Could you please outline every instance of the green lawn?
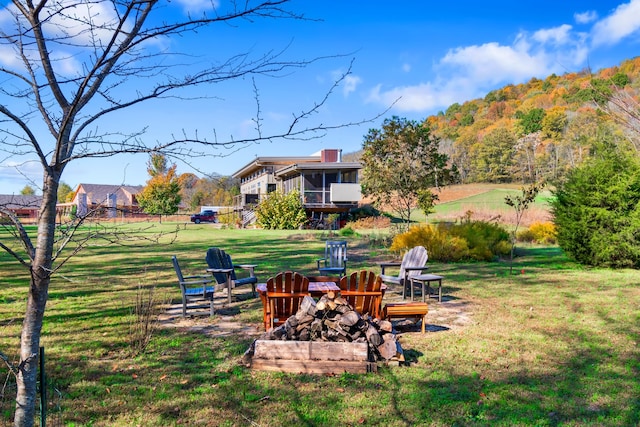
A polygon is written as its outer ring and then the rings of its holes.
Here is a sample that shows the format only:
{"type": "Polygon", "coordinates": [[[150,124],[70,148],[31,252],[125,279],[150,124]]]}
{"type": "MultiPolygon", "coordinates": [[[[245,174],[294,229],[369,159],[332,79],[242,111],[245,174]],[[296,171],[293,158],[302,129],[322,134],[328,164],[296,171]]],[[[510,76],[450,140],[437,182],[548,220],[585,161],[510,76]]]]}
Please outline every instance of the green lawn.
{"type": "MultiPolygon", "coordinates": [[[[509,211],[514,209],[505,204],[505,197],[508,195],[516,196],[521,194],[521,190],[505,189],[492,189],[484,193],[464,198],[449,202],[435,205],[435,214],[445,215],[454,212],[464,211],[468,209],[477,210],[509,211]]],[[[538,196],[534,205],[547,208],[548,206],[547,202],[551,195],[549,191],[543,191],[538,196]]]]}
{"type": "MultiPolygon", "coordinates": [[[[492,186],[482,193],[446,202],[436,202],[433,213],[429,214],[429,221],[452,220],[458,220],[466,216],[467,212],[472,212],[472,219],[487,220],[501,216],[503,222],[510,223],[514,214],[514,209],[505,203],[506,195],[517,196],[522,194],[520,189],[506,188],[496,188],[492,186]]],[[[534,202],[528,209],[530,216],[539,217],[546,214],[550,208],[549,201],[552,197],[551,191],[544,190],[539,193],[534,202]]],[[[425,215],[419,208],[412,212],[411,220],[415,222],[425,222],[425,215]]]]}
{"type": "MultiPolygon", "coordinates": [[[[438,332],[401,334],[408,366],[381,367],[376,374],[323,376],[255,372],[237,364],[252,338],[240,336],[211,337],[181,329],[162,329],[155,334],[145,355],[130,358],[128,342],[131,314],[139,286],[158,285],[158,294],[177,302],[180,298],[169,256],[177,254],[186,273],[199,273],[205,268],[204,257],[208,246],[219,246],[231,253],[236,263],[256,263],[261,281],[281,270],[290,269],[311,274],[324,247],[327,232],[243,230],[218,230],[207,225],[157,224],[144,234],[150,239],[157,230],[181,230],[159,241],[132,241],[122,247],[97,242],[67,263],[52,281],[41,343],[46,347],[49,375],[63,393],[61,418],[67,426],[374,426],[481,426],[488,425],[585,426],[634,426],[640,424],[640,271],[587,269],[570,262],[557,247],[525,247],[516,261],[518,275],[510,276],[508,263],[431,264],[430,271],[445,276],[443,307],[459,314],[454,322],[438,317],[438,302],[431,302],[430,327],[438,332]]],[[[26,272],[3,251],[0,255],[0,350],[14,358],[18,353],[18,339],[28,284],[26,272]]],[[[377,269],[375,261],[391,257],[376,243],[381,240],[363,236],[350,238],[349,269],[377,269]]],[[[236,320],[261,325],[261,306],[257,298],[242,301],[236,320]]],[[[4,404],[0,425],[8,421],[10,415],[4,404]]],[[[389,289],[390,299],[400,290],[389,289]]]]}

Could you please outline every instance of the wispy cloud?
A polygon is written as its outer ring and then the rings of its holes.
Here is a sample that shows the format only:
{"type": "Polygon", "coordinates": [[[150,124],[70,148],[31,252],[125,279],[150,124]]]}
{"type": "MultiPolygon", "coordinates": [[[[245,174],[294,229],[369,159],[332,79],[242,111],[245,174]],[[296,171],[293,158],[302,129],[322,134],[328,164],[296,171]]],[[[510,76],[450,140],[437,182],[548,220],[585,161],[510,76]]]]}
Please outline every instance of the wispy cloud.
{"type": "Polygon", "coordinates": [[[396,100],[395,109],[407,112],[424,112],[449,105],[454,102],[482,96],[493,87],[504,82],[523,82],[532,77],[564,72],[567,67],[579,64],[585,60],[588,51],[586,45],[586,34],[573,32],[570,25],[563,25],[558,27],[538,30],[532,34],[524,32],[519,34],[511,45],[504,45],[494,42],[455,48],[448,51],[435,67],[436,75],[434,81],[383,90],[382,86],[377,86],[370,91],[368,101],[379,102],[387,105],[396,100]]]}
{"type": "Polygon", "coordinates": [[[359,76],[351,74],[352,75],[347,75],[344,80],[343,91],[343,95],[346,97],[351,93],[355,91],[357,87],[362,81],[362,80],[359,76]]]}
{"type": "MultiPolygon", "coordinates": [[[[56,72],[65,76],[74,76],[83,72],[83,61],[87,60],[91,62],[96,51],[109,44],[118,28],[122,33],[119,37],[125,37],[126,32],[132,28],[133,24],[131,20],[121,23],[120,12],[113,7],[110,2],[82,2],[75,0],[61,0],[45,4],[43,15],[48,15],[49,19],[43,20],[43,30],[51,48],[53,63],[56,72]]],[[[23,27],[28,27],[23,18],[13,5],[9,5],[0,10],[0,29],[8,34],[18,31],[23,27]]],[[[0,52],[0,64],[15,67],[23,63],[15,53],[5,50],[0,52]]],[[[164,41],[159,37],[146,42],[146,46],[163,46],[164,41]]],[[[28,56],[38,54],[33,50],[26,50],[22,53],[28,56]]],[[[211,7],[211,1],[205,2],[211,7]]]]}
{"type": "Polygon", "coordinates": [[[395,102],[394,109],[403,112],[428,112],[445,107],[453,103],[484,96],[489,91],[501,84],[523,82],[533,77],[543,77],[552,73],[562,73],[583,65],[587,60],[590,50],[602,45],[612,45],[631,35],[640,31],[640,0],[632,0],[615,9],[611,14],[598,21],[596,13],[592,11],[574,14],[576,22],[582,24],[594,22],[590,32],[576,30],[572,25],[564,24],[556,27],[539,29],[533,32],[520,32],[511,44],[503,44],[496,42],[457,47],[449,50],[434,66],[435,78],[415,84],[386,88],[381,83],[370,89],[367,101],[388,106],[395,102]]]}
{"type": "Polygon", "coordinates": [[[367,102],[377,103],[385,106],[389,106],[395,103],[394,109],[405,112],[410,111],[417,112],[428,111],[445,105],[449,105],[459,100],[466,95],[470,89],[467,81],[467,84],[461,79],[457,80],[448,80],[443,86],[429,82],[413,86],[406,86],[396,87],[389,90],[382,90],[382,85],[378,85],[370,91],[367,98],[367,102]]]}
{"type": "Polygon", "coordinates": [[[598,16],[597,12],[593,11],[585,11],[587,12],[578,13],[574,14],[574,18],[577,24],[586,24],[590,23],[594,21],[598,18],[598,16]]]}
{"type": "Polygon", "coordinates": [[[546,29],[542,29],[537,31],[533,34],[532,39],[542,44],[546,44],[563,45],[571,42],[571,36],[572,26],[567,24],[562,25],[554,28],[546,29]]]}
{"type": "Polygon", "coordinates": [[[0,164],[0,188],[5,187],[16,187],[29,185],[36,188],[39,188],[42,181],[42,169],[39,163],[34,161],[16,162],[18,161],[6,161],[0,164]]]}
{"type": "MultiPolygon", "coordinates": [[[[352,93],[356,91],[357,87],[361,84],[363,80],[360,76],[354,74],[350,74],[344,75],[344,70],[335,70],[330,73],[332,81],[337,81],[343,79],[341,83],[343,96],[346,98],[352,93]]],[[[320,78],[318,81],[323,82],[325,78],[320,78]]]]}
{"type": "Polygon", "coordinates": [[[631,0],[629,3],[623,4],[617,7],[612,14],[598,22],[594,25],[592,33],[593,46],[597,47],[603,45],[612,45],[617,43],[626,37],[640,30],[640,0],[631,0]]]}

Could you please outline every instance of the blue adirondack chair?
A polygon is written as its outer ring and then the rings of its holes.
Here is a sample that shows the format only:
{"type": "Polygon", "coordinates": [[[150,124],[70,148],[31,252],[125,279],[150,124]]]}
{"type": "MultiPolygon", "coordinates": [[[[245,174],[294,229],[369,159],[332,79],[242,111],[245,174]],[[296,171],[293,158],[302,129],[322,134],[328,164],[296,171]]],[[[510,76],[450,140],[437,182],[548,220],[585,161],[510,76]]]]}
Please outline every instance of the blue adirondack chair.
{"type": "Polygon", "coordinates": [[[182,316],[186,317],[188,302],[192,300],[208,300],[210,303],[210,315],[214,316],[214,293],[216,289],[213,285],[209,286],[213,280],[210,276],[183,276],[177,257],[174,255],[172,259],[173,264],[178,280],[182,295],[182,316]]]}
{"type": "Polygon", "coordinates": [[[231,303],[232,289],[238,286],[249,284],[252,286],[253,296],[256,296],[256,289],[257,279],[254,270],[257,265],[251,264],[234,264],[230,255],[220,248],[212,247],[207,250],[206,261],[209,267],[207,271],[213,274],[213,276],[218,284],[225,287],[228,291],[228,302],[231,303]],[[238,269],[247,270],[249,275],[248,277],[238,277],[236,273],[238,269]]]}
{"type": "Polygon", "coordinates": [[[317,259],[317,267],[321,276],[326,276],[337,275],[341,277],[346,275],[347,261],[347,241],[326,241],[325,254],[324,258],[317,259]]]}

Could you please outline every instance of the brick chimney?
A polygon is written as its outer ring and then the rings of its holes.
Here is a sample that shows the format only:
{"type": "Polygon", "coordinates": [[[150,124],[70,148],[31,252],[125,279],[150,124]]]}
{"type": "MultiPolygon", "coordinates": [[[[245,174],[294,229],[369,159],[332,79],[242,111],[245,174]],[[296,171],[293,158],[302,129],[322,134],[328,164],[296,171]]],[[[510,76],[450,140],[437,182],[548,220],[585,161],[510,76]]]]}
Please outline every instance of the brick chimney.
{"type": "Polygon", "coordinates": [[[321,152],[321,162],[331,163],[336,162],[341,162],[341,149],[323,149],[321,152]]]}

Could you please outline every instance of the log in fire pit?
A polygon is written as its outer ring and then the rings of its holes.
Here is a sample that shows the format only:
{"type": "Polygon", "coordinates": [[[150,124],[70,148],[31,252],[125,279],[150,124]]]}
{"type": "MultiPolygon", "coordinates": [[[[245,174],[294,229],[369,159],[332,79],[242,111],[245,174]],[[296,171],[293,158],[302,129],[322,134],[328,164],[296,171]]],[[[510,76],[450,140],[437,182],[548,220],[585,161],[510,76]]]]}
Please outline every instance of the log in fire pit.
{"type": "Polygon", "coordinates": [[[343,372],[358,373],[377,371],[377,362],[387,362],[391,360],[403,360],[401,347],[393,330],[391,322],[370,317],[370,315],[357,313],[339,293],[329,292],[316,301],[310,297],[304,298],[296,314],[288,318],[284,324],[267,332],[254,341],[243,357],[243,363],[253,369],[287,372],[338,374],[343,372]]]}

